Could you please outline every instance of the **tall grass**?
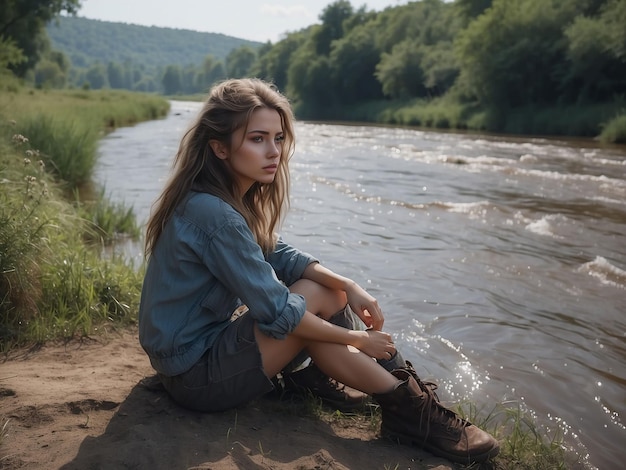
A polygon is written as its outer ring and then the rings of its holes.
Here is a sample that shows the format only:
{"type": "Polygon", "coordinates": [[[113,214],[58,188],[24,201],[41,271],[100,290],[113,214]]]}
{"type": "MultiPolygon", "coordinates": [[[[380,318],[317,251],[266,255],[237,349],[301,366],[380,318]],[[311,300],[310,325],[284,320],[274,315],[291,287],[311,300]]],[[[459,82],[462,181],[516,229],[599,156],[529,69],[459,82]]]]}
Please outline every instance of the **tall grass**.
{"type": "Polygon", "coordinates": [[[44,167],[24,156],[24,138],[13,139],[14,144],[0,143],[0,264],[0,349],[5,351],[17,345],[29,342],[40,342],[55,338],[69,338],[79,334],[88,334],[99,325],[112,322],[117,324],[133,322],[140,292],[142,275],[141,270],[118,257],[100,257],[100,246],[90,243],[93,239],[85,236],[93,231],[94,222],[85,218],[80,207],[65,199],[59,185],[45,172],[44,167]]]}
{"type": "Polygon", "coordinates": [[[582,462],[575,462],[576,456],[566,454],[563,431],[558,427],[551,430],[541,427],[533,416],[518,403],[509,402],[496,404],[489,412],[477,408],[475,404],[467,402],[456,405],[456,410],[461,416],[494,436],[500,443],[500,454],[490,462],[475,468],[496,469],[508,469],[531,470],[584,468],[582,462]]]}
{"type": "Polygon", "coordinates": [[[617,143],[626,144],[626,114],[622,114],[609,120],[603,127],[600,137],[600,141],[603,143],[617,143]]]}
{"type": "Polygon", "coordinates": [[[90,181],[96,158],[97,140],[105,131],[106,127],[159,116],[167,110],[167,102],[151,96],[100,92],[46,92],[12,88],[0,97],[0,352],[23,344],[88,334],[108,324],[127,324],[135,321],[143,275],[141,266],[134,266],[120,256],[101,256],[103,244],[111,242],[120,232],[135,237],[139,232],[131,209],[108,201],[103,188],[86,201],[78,197],[78,186],[90,181]]]}
{"type": "Polygon", "coordinates": [[[93,127],[89,122],[80,121],[71,116],[38,114],[40,115],[24,116],[17,124],[16,129],[18,133],[28,137],[31,148],[38,150],[41,158],[48,168],[52,169],[59,180],[69,183],[73,188],[90,181],[97,159],[98,129],[93,127]]]}
{"type": "Polygon", "coordinates": [[[87,224],[87,229],[84,236],[86,240],[107,245],[122,237],[138,238],[140,234],[140,229],[133,208],[122,203],[114,202],[106,195],[106,190],[103,188],[92,197],[80,196],[80,191],[75,191],[75,205],[79,214],[87,224]]]}
{"type": "Polygon", "coordinates": [[[97,158],[97,140],[109,129],[163,116],[169,108],[168,102],[157,96],[119,91],[102,91],[64,90],[50,91],[19,89],[0,96],[0,114],[16,121],[15,132],[28,137],[31,147],[38,150],[48,169],[52,170],[59,181],[63,181],[71,190],[90,181],[97,158]]]}

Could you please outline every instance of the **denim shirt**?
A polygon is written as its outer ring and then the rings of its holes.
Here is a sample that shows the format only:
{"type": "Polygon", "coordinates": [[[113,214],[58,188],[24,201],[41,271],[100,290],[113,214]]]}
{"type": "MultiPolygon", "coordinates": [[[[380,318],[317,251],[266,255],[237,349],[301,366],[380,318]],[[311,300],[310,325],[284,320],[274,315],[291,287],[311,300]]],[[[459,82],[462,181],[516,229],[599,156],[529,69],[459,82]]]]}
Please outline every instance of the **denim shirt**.
{"type": "Polygon", "coordinates": [[[191,192],[168,221],[154,248],[148,263],[142,291],[139,313],[139,340],[156,371],[168,376],[178,375],[190,369],[211,346],[221,331],[228,326],[232,313],[238,306],[245,304],[262,332],[274,338],[282,339],[297,326],[305,312],[305,300],[301,295],[290,293],[287,287],[300,279],[306,267],[317,260],[279,240],[274,252],[265,257],[242,215],[218,197],[204,193],[191,192]]]}

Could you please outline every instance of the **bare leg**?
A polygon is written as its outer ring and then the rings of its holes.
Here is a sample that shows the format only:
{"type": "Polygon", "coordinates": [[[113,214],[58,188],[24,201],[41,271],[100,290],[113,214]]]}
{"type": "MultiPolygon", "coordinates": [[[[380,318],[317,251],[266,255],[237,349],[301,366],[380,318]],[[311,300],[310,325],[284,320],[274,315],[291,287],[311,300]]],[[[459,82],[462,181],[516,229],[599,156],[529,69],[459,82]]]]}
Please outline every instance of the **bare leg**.
{"type": "MultiPolygon", "coordinates": [[[[375,362],[372,358],[352,347],[335,343],[308,341],[291,334],[283,340],[272,339],[256,328],[255,332],[257,341],[262,357],[264,370],[269,377],[276,375],[301,349],[307,349],[313,360],[322,371],[340,382],[369,394],[376,393],[385,393],[393,389],[398,382],[396,378],[375,362]]],[[[345,293],[338,291],[334,291],[309,280],[301,280],[291,286],[291,290],[304,296],[307,304],[307,310],[323,318],[329,318],[346,304],[345,293]]]]}
{"type": "Polygon", "coordinates": [[[386,393],[392,390],[399,381],[370,357],[352,347],[334,343],[318,342],[307,342],[292,335],[283,340],[277,340],[266,335],[256,328],[255,332],[256,338],[262,357],[265,372],[270,378],[280,372],[288,360],[304,348],[308,349],[311,356],[320,369],[331,377],[349,386],[370,394],[379,393],[386,393]]]}

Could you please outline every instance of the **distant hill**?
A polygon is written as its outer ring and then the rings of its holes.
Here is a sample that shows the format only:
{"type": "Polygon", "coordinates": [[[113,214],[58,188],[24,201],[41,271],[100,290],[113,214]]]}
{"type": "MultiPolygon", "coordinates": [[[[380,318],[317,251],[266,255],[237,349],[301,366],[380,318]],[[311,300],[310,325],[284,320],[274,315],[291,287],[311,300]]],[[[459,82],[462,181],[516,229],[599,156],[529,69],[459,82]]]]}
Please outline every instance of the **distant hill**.
{"type": "Polygon", "coordinates": [[[187,30],[109,22],[78,17],[62,17],[48,25],[47,30],[53,48],[62,52],[70,58],[73,67],[88,68],[98,62],[105,65],[111,62],[121,63],[129,62],[139,65],[149,73],[170,65],[186,66],[191,64],[200,66],[207,55],[211,55],[220,60],[224,60],[230,51],[244,44],[256,49],[261,43],[237,38],[217,33],[206,33],[187,30]]]}

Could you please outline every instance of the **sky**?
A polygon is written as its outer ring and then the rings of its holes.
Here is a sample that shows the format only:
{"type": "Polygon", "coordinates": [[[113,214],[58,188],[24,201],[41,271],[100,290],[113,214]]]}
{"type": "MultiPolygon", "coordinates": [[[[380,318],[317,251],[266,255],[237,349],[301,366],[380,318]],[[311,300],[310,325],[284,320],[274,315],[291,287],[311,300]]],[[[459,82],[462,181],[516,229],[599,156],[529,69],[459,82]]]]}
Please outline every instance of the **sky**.
{"type": "MultiPolygon", "coordinates": [[[[270,41],[274,43],[280,40],[285,33],[299,30],[314,23],[319,23],[319,15],[333,0],[185,0],[82,0],[78,16],[98,20],[183,29],[205,32],[220,33],[239,38],[262,42],[270,41]]],[[[356,9],[363,5],[369,10],[379,11],[389,6],[395,6],[406,4],[408,0],[352,0],[351,4],[356,9]]]]}

